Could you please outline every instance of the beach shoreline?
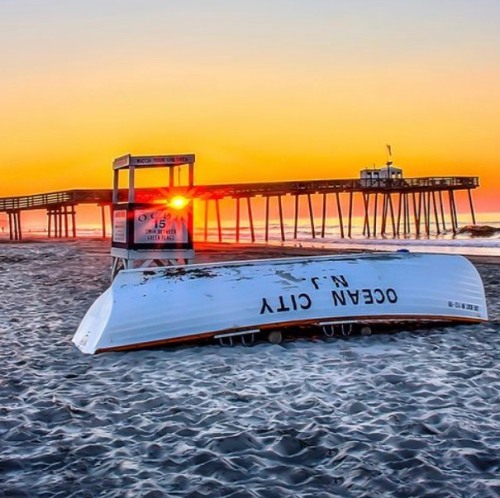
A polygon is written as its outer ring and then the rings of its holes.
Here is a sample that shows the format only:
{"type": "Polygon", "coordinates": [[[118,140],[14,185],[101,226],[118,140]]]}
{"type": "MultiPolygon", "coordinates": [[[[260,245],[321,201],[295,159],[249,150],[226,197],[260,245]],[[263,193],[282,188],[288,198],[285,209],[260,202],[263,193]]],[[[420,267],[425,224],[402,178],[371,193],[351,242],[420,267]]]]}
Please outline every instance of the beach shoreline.
{"type": "MultiPolygon", "coordinates": [[[[363,248],[321,247],[308,245],[299,241],[282,244],[278,243],[258,243],[216,242],[212,241],[204,242],[194,242],[195,256],[193,263],[224,261],[242,259],[256,259],[335,254],[348,254],[379,252],[387,252],[387,250],[378,249],[369,245],[363,248]]],[[[13,241],[6,238],[0,238],[0,245],[12,245],[16,246],[26,244],[56,244],[72,246],[91,247],[95,251],[110,253],[111,243],[110,238],[84,237],[79,237],[72,239],[59,239],[40,237],[29,237],[19,241],[13,241]]],[[[500,265],[500,256],[494,255],[474,255],[464,254],[465,257],[475,264],[483,264],[500,265]]],[[[405,246],[403,239],[400,246],[405,246]]],[[[395,246],[393,251],[398,250],[395,246]]],[[[429,250],[430,253],[435,251],[429,250]]]]}

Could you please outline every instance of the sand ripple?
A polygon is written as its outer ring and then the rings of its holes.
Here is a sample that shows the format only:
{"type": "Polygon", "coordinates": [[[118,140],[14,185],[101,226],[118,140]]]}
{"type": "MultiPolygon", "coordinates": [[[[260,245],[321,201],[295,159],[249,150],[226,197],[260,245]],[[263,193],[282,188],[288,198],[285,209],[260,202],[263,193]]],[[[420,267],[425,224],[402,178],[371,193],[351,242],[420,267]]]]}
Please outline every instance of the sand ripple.
{"type": "Polygon", "coordinates": [[[479,266],[485,280],[492,321],[485,325],[448,327],[371,336],[312,341],[300,340],[279,345],[260,344],[250,348],[195,347],[84,356],[69,343],[82,315],[108,282],[109,259],[96,242],[53,244],[23,244],[1,247],[2,287],[0,305],[0,496],[99,496],[120,497],[207,496],[270,497],[297,496],[492,497],[500,495],[500,314],[498,298],[500,268],[493,265],[479,266]]]}

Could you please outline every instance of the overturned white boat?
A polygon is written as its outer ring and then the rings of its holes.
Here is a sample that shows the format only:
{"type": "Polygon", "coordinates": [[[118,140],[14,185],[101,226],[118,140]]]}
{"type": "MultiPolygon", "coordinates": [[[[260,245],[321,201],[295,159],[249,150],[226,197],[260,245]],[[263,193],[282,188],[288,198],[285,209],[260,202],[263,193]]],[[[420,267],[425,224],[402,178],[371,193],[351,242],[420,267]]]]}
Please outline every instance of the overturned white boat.
{"type": "Polygon", "coordinates": [[[295,326],[322,326],[326,331],[335,326],[349,327],[353,324],[401,321],[446,321],[479,322],[488,320],[483,284],[475,267],[463,256],[397,252],[360,255],[322,256],[215,263],[120,271],[112,284],[91,306],[72,340],[82,352],[90,354],[105,351],[131,349],[212,337],[221,338],[252,338],[258,334],[295,326]]]}

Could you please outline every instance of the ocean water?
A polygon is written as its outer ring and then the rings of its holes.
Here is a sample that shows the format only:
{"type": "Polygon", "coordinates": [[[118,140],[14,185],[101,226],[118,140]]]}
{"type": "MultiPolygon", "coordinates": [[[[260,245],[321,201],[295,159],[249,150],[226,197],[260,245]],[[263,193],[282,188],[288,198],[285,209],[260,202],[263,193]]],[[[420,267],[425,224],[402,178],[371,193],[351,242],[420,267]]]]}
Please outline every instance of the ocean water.
{"type": "MultiPolygon", "coordinates": [[[[362,220],[358,217],[354,221],[351,237],[347,237],[347,230],[344,226],[345,237],[341,238],[339,225],[332,220],[327,223],[325,229],[325,237],[321,237],[321,227],[316,224],[314,238],[309,220],[300,220],[295,239],[293,220],[284,220],[284,231],[285,241],[282,241],[281,226],[275,221],[268,225],[268,243],[276,245],[311,247],[339,249],[395,250],[403,248],[416,252],[430,252],[453,253],[468,255],[479,255],[500,256],[500,212],[484,215],[485,222],[478,225],[494,227],[498,232],[488,236],[472,236],[468,233],[456,234],[449,230],[437,234],[431,223],[431,235],[411,235],[395,237],[389,234],[384,236],[379,235],[368,237],[363,235],[362,220]]],[[[222,226],[222,241],[232,242],[236,241],[236,232],[234,226],[222,226]]],[[[254,227],[256,242],[265,242],[265,226],[261,223],[255,223],[254,227]]],[[[241,225],[239,241],[245,243],[251,242],[251,233],[249,225],[241,225]]],[[[208,235],[208,240],[217,241],[219,237],[219,232],[215,226],[209,226],[208,235]]],[[[204,240],[204,229],[198,228],[195,232],[195,240],[204,240]]],[[[460,227],[467,226],[466,220],[461,220],[460,227]]]]}
{"type": "Polygon", "coordinates": [[[403,327],[394,332],[345,338],[322,338],[227,348],[216,345],[171,348],[85,356],[74,348],[70,340],[87,308],[109,283],[108,241],[81,241],[0,245],[0,497],[168,497],[172,496],[245,497],[497,497],[500,491],[500,267],[494,264],[477,265],[486,288],[490,321],[483,324],[408,330],[403,327]]]}
{"type": "MultiPolygon", "coordinates": [[[[344,219],[344,238],[341,237],[341,231],[336,218],[327,218],[325,226],[325,237],[321,237],[321,226],[316,220],[313,233],[309,219],[300,218],[297,229],[297,237],[294,237],[294,219],[284,218],[284,231],[285,241],[282,241],[281,227],[278,220],[272,220],[268,226],[268,238],[267,243],[275,245],[313,247],[340,249],[394,250],[404,248],[417,252],[440,252],[470,255],[479,255],[500,256],[500,217],[500,213],[493,212],[477,214],[477,225],[493,227],[499,231],[489,236],[472,236],[468,234],[455,234],[449,229],[437,234],[435,223],[431,221],[430,226],[431,235],[422,234],[418,237],[414,235],[402,235],[395,237],[390,234],[391,226],[387,226],[388,234],[368,237],[363,234],[363,218],[354,216],[351,237],[347,237],[347,227],[344,219]]],[[[101,238],[103,233],[101,225],[81,225],[77,226],[77,237],[101,238]]],[[[234,219],[222,220],[221,235],[223,242],[236,242],[234,219]]],[[[24,238],[38,238],[47,236],[45,227],[34,225],[25,228],[23,234],[24,238]]],[[[255,243],[266,243],[266,229],[263,221],[256,219],[254,223],[255,243]]],[[[251,242],[251,233],[249,223],[242,221],[240,228],[239,240],[242,244],[251,242]]],[[[219,241],[219,232],[214,219],[210,221],[207,233],[207,241],[219,241]]],[[[205,230],[203,226],[195,226],[194,239],[202,242],[205,238],[205,230]]],[[[470,216],[459,215],[459,227],[464,227],[471,224],[470,216]]],[[[8,230],[0,233],[0,241],[8,238],[8,230]]],[[[111,233],[111,228],[108,224],[105,231],[108,238],[111,233]]]]}

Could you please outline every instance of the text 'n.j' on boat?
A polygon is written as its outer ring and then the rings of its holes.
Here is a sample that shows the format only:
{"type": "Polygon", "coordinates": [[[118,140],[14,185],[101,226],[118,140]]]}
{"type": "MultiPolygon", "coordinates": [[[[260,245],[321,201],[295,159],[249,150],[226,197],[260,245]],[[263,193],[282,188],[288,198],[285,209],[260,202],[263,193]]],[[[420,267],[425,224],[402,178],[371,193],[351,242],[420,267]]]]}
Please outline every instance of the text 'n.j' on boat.
{"type": "Polygon", "coordinates": [[[482,280],[474,266],[465,257],[454,255],[397,252],[387,253],[305,257],[173,266],[119,271],[111,286],[92,304],[72,340],[83,353],[132,349],[211,338],[224,339],[240,338],[249,340],[274,331],[282,332],[294,327],[321,327],[325,330],[356,325],[413,321],[480,322],[487,320],[487,310],[482,280]]]}

